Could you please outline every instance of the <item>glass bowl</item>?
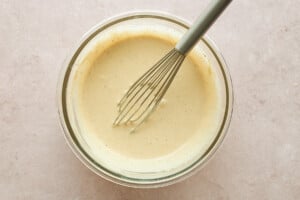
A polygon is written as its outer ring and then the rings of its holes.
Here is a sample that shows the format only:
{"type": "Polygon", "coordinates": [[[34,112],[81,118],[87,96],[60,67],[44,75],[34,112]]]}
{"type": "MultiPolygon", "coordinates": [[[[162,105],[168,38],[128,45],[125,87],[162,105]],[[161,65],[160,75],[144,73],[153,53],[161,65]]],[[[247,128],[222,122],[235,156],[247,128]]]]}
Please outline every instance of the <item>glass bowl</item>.
{"type": "Polygon", "coordinates": [[[142,24],[148,26],[158,25],[165,26],[181,34],[185,33],[189,26],[189,24],[183,20],[165,13],[151,12],[134,12],[123,14],[106,20],[98,24],[85,34],[82,39],[65,61],[57,87],[58,105],[59,114],[61,125],[63,129],[65,137],[69,145],[77,157],[91,170],[100,176],[115,183],[127,186],[145,188],[150,188],[163,186],[171,184],[183,179],[191,175],[202,167],[214,154],[222,142],[229,126],[233,107],[233,96],[232,85],[230,75],[224,60],[214,43],[206,35],[194,46],[199,48],[203,51],[211,65],[215,69],[221,85],[221,92],[224,98],[224,102],[222,107],[223,117],[219,124],[218,132],[216,136],[205,152],[185,165],[177,169],[170,171],[152,174],[138,173],[133,174],[127,173],[118,173],[102,165],[97,161],[85,146],[81,138],[77,133],[76,120],[69,101],[69,92],[74,74],[78,67],[75,63],[77,59],[80,59],[80,53],[84,51],[92,40],[104,34],[107,30],[125,26],[139,26],[142,24]]]}

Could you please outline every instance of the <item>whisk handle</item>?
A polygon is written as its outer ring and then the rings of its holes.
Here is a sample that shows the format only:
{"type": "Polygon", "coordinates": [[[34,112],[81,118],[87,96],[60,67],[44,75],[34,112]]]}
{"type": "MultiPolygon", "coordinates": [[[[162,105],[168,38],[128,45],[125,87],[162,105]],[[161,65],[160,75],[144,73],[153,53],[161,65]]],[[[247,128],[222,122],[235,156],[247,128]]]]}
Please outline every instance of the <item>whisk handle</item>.
{"type": "Polygon", "coordinates": [[[209,28],[225,9],[229,4],[232,0],[213,0],[206,10],[201,14],[190,28],[183,36],[180,40],[176,45],[176,49],[183,54],[187,54],[200,38],[209,28]]]}

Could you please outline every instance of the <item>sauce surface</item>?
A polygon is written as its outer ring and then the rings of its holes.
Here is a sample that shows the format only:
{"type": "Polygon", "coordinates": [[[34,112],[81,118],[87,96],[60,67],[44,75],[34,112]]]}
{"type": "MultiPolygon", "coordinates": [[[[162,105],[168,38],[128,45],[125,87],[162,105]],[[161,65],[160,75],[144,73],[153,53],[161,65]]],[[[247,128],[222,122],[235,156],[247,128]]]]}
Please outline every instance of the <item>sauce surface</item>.
{"type": "Polygon", "coordinates": [[[218,123],[220,119],[219,104],[219,95],[215,73],[204,55],[200,52],[193,51],[187,56],[160,106],[140,128],[134,133],[130,133],[131,126],[123,126],[113,127],[112,124],[117,115],[117,104],[131,84],[162,57],[174,47],[176,39],[155,33],[141,32],[132,34],[111,37],[104,43],[96,44],[91,51],[83,55],[76,76],[77,81],[76,104],[77,119],[81,130],[81,135],[90,150],[104,162],[112,162],[114,156],[132,161],[141,160],[161,159],[170,157],[180,160],[180,156],[191,157],[203,153],[216,135],[218,123]]]}

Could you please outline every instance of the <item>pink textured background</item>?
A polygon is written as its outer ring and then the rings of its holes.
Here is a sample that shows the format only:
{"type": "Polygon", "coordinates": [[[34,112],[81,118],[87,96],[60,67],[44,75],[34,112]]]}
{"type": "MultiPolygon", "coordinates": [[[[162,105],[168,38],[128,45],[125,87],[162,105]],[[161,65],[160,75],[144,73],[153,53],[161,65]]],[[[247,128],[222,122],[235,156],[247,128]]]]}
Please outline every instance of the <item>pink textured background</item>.
{"type": "Polygon", "coordinates": [[[209,32],[223,53],[231,71],[235,92],[235,106],[231,128],[223,146],[205,168],[194,176],[180,183],[163,188],[150,190],[132,189],[116,185],[106,181],[89,171],[73,154],[65,142],[58,123],[55,92],[59,71],[65,57],[74,43],[92,26],[107,17],[126,11],[137,9],[150,9],[166,11],[192,21],[209,1],[175,0],[164,1],[160,0],[114,0],[41,1],[35,0],[20,1],[12,0],[0,0],[0,7],[0,140],[0,200],[23,199],[37,200],[52,199],[70,199],[74,200],[99,199],[111,200],[136,199],[204,200],[215,199],[221,200],[258,199],[287,200],[300,199],[300,41],[300,2],[296,0],[282,1],[278,0],[234,1],[222,17],[209,32]]]}

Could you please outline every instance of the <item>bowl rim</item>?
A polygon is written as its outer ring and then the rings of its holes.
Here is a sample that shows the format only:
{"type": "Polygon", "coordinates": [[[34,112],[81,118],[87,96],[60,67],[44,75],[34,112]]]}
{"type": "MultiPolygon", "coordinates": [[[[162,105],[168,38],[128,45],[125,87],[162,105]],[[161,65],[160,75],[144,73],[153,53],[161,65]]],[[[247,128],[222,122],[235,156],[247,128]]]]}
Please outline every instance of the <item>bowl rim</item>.
{"type": "Polygon", "coordinates": [[[63,130],[64,136],[69,146],[78,159],[93,172],[105,179],[124,186],[139,188],[154,188],[169,185],[184,179],[192,175],[206,164],[210,160],[222,143],[228,130],[232,115],[233,109],[233,103],[234,99],[232,81],[227,65],[221,53],[213,41],[205,34],[201,39],[213,54],[219,65],[223,76],[226,89],[226,107],[222,123],[216,137],[204,154],[190,165],[183,169],[171,175],[153,179],[140,179],[128,177],[122,175],[114,172],[100,165],[81,147],[76,137],[72,132],[72,127],[69,121],[66,103],[66,93],[68,83],[68,79],[73,65],[79,54],[88,42],[103,30],[117,23],[128,20],[138,18],[153,18],[167,21],[189,29],[190,23],[178,17],[168,13],[159,11],[131,11],[114,16],[106,19],[94,26],[82,36],[81,40],[77,43],[64,61],[60,74],[57,86],[57,105],[60,124],[63,130]]]}

